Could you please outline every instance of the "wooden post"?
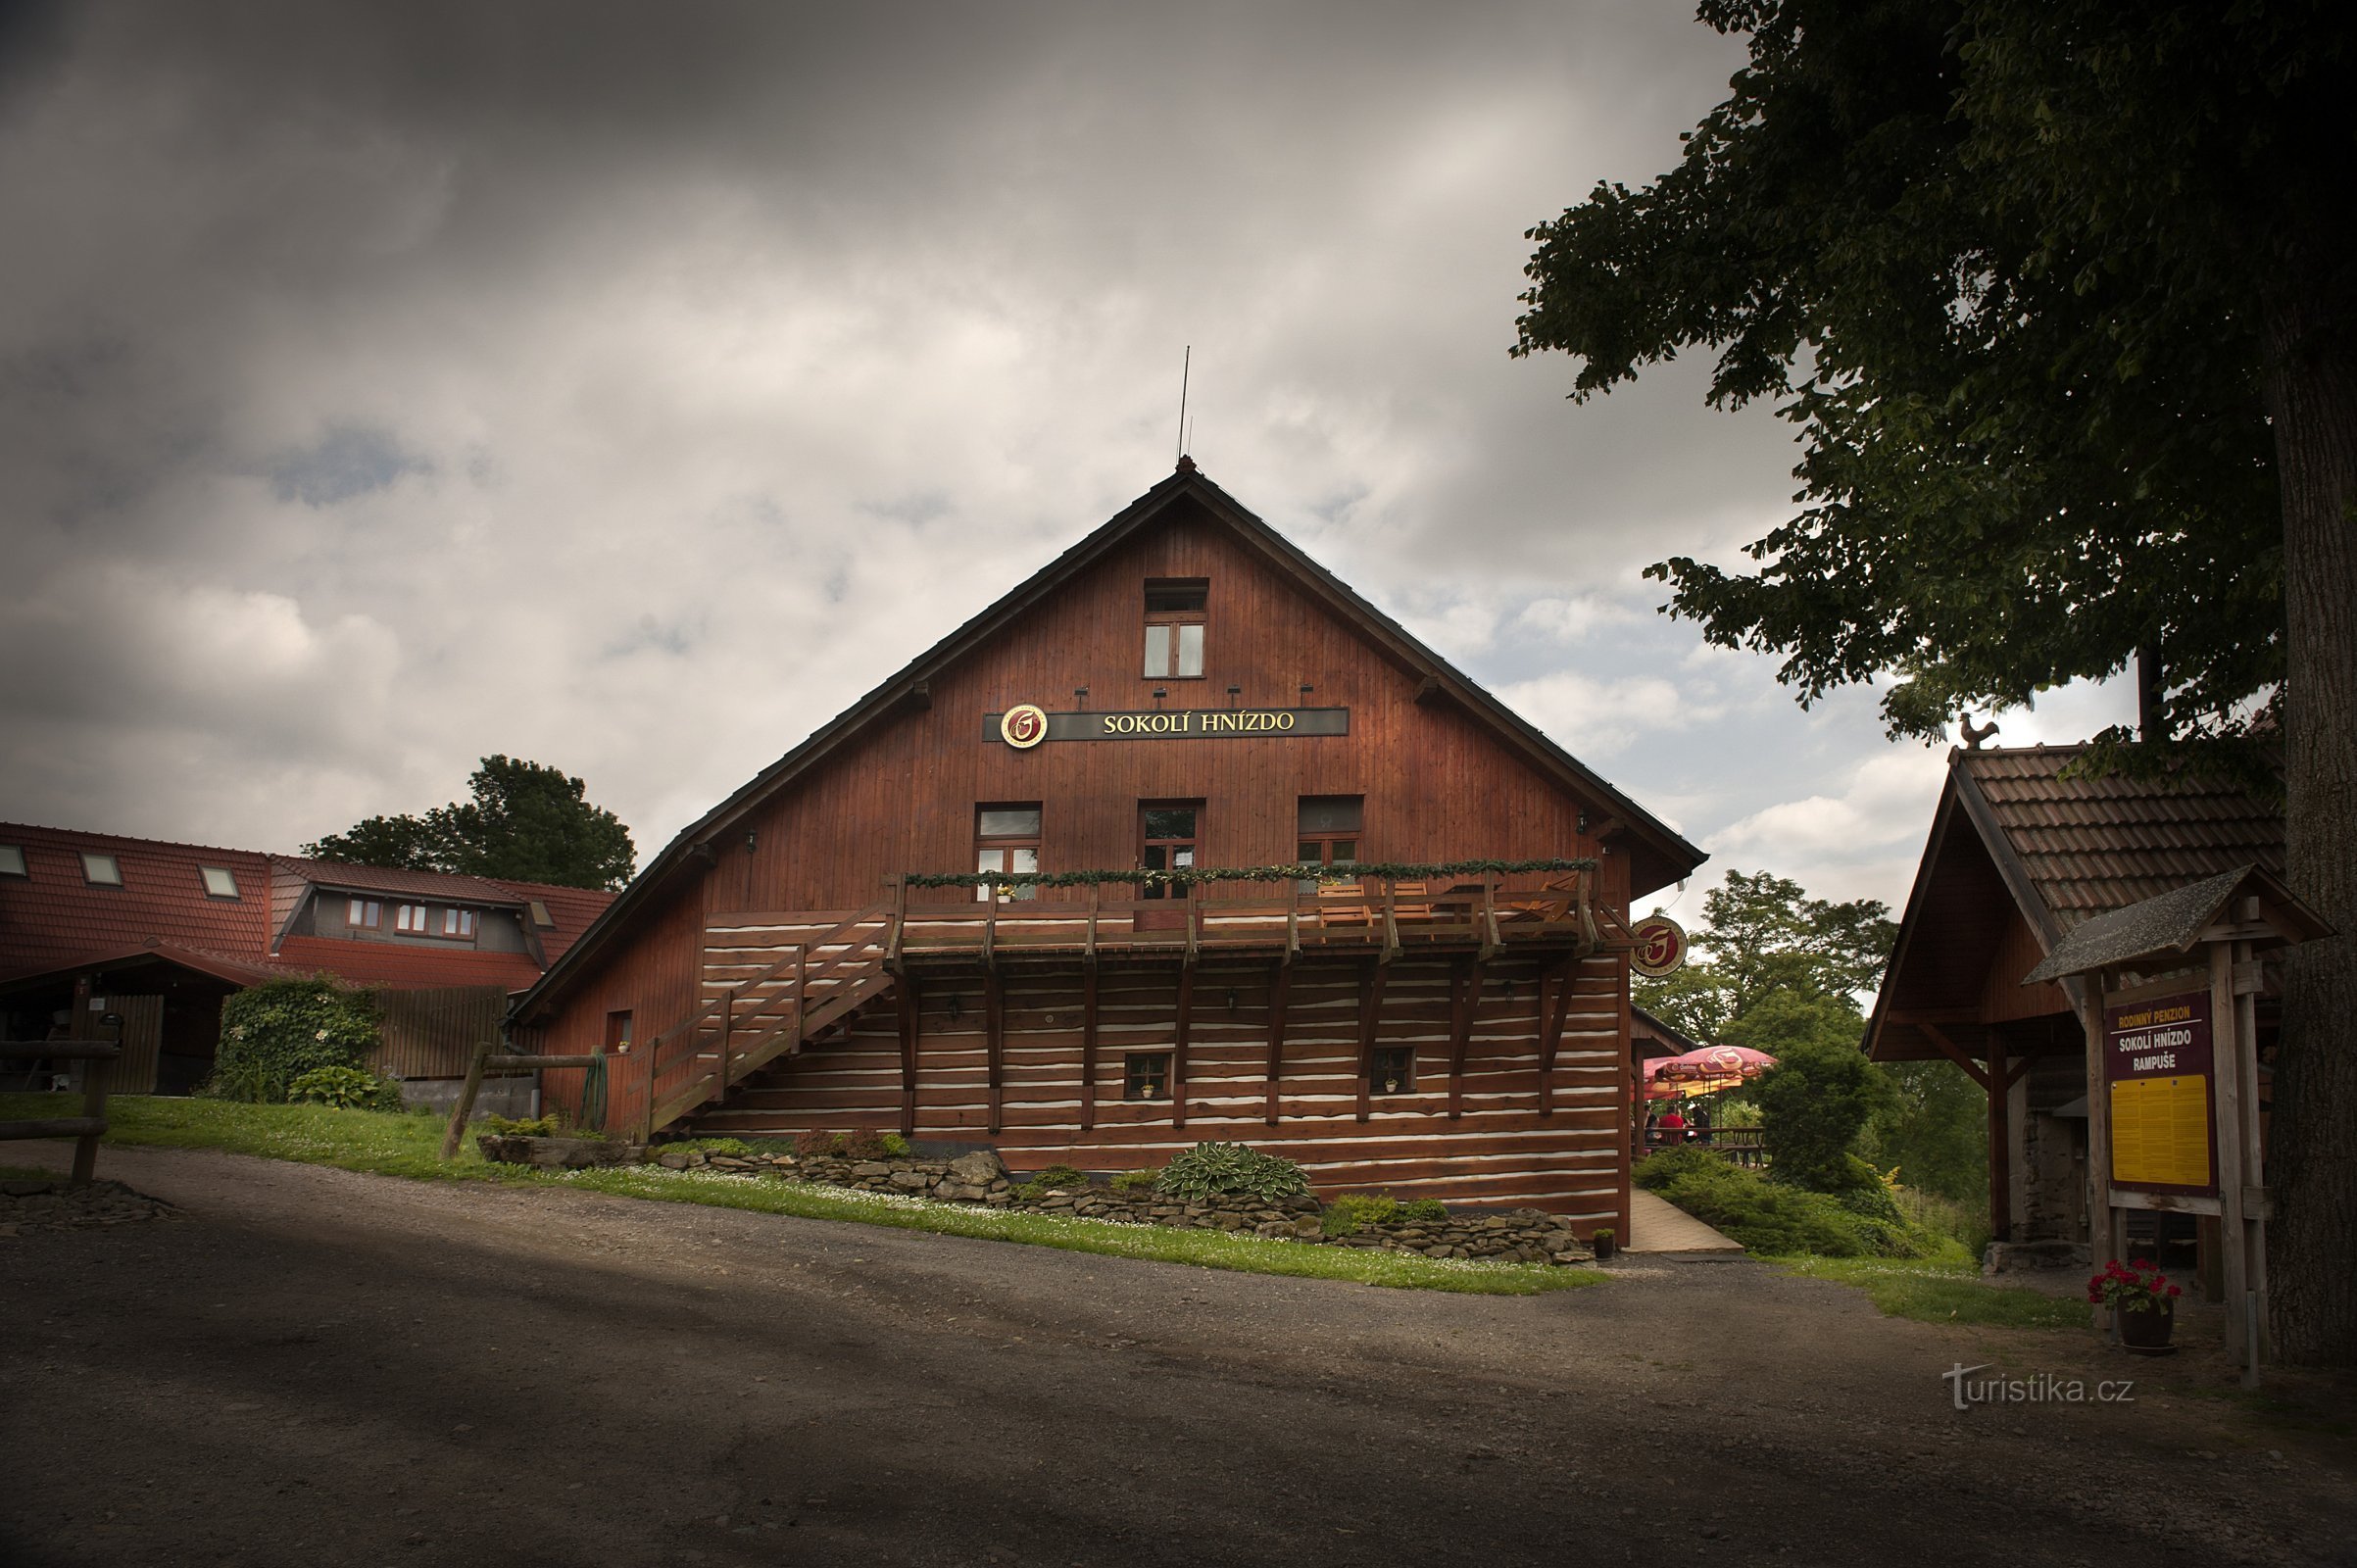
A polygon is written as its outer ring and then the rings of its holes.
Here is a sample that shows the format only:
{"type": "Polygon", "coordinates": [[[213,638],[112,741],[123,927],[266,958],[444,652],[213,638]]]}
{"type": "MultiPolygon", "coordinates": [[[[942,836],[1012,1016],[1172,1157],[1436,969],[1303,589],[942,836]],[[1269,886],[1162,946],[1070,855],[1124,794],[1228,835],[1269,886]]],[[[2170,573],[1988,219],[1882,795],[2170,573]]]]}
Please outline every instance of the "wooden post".
{"type": "MultiPolygon", "coordinates": [[[[1093,952],[1083,961],[1081,1124],[1083,1130],[1094,1129],[1096,1117],[1096,1084],[1098,1071],[1099,1020],[1099,969],[1093,952]]],[[[1092,940],[1096,914],[1091,910],[1092,940]]]]}
{"type": "Polygon", "coordinates": [[[1551,1081],[1567,1017],[1569,1001],[1580,960],[1576,956],[1566,957],[1555,980],[1551,1003],[1547,1002],[1545,986],[1542,986],[1543,1014],[1541,1019],[1540,1069],[1542,1088],[1541,1109],[1543,1115],[1551,1114],[1551,1081]]]}
{"type": "MultiPolygon", "coordinates": [[[[2246,1386],[2257,1386],[2257,1362],[2273,1358],[2267,1243],[2268,1214],[2264,1157],[2265,1152],[2257,1079],[2258,1054],[2255,1004],[2260,982],[2250,941],[2239,941],[2234,946],[2237,1072],[2241,1088],[2243,1182],[2248,1191],[2245,1197],[2245,1276],[2253,1296],[2253,1312],[2245,1333],[2258,1353],[2243,1374],[2246,1386]]],[[[2245,914],[2243,923],[2255,923],[2256,909],[2245,914]]]]}
{"type": "Polygon", "coordinates": [[[984,982],[986,1065],[988,1110],[988,1130],[995,1135],[1001,1131],[1002,1123],[1004,1054],[1004,1000],[1000,974],[996,967],[985,969],[984,982]]]}
{"type": "Polygon", "coordinates": [[[1293,964],[1282,959],[1275,967],[1271,980],[1269,1029],[1267,1044],[1264,1111],[1264,1123],[1273,1126],[1280,1120],[1280,1081],[1293,964]]]}
{"type": "Polygon", "coordinates": [[[2242,1361],[2247,1347],[2246,1295],[2252,1288],[2248,1275],[2243,1195],[2242,1117],[2240,1066],[2242,1044],[2236,1037],[2237,1008],[2234,993],[2234,947],[2219,940],[2208,945],[2213,1091],[2214,1161],[2219,1183],[2227,1335],[2230,1356],[2242,1361]]]}
{"type": "Polygon", "coordinates": [[[479,1092],[492,1047],[486,1042],[479,1046],[471,1060],[460,1099],[455,1102],[439,1157],[446,1162],[457,1157],[462,1142],[465,1129],[479,1092]]]}
{"type": "Polygon", "coordinates": [[[106,1128],[106,1103],[115,1062],[121,1058],[123,1027],[119,1017],[115,1023],[116,1054],[114,1058],[94,1057],[85,1061],[83,1118],[96,1124],[93,1129],[77,1139],[70,1182],[73,1188],[88,1187],[94,1179],[98,1143],[106,1128]]]}
{"type": "Polygon", "coordinates": [[[1987,1123],[1990,1164],[1989,1221],[1993,1240],[2000,1242],[2011,1241],[2010,1095],[2005,1042],[1993,1027],[1989,1032],[1987,1052],[1987,1123]]]}
{"type": "Polygon", "coordinates": [[[1452,1120],[1462,1117],[1464,1078],[1471,1027],[1479,993],[1479,979],[1470,962],[1460,958],[1452,967],[1450,977],[1450,1017],[1449,1115],[1452,1120]]]}
{"type": "Polygon", "coordinates": [[[897,984],[900,1038],[902,1088],[901,1132],[904,1138],[913,1138],[916,1124],[919,1037],[919,995],[913,975],[903,973],[897,984]]]}
{"type": "Polygon", "coordinates": [[[1371,1117],[1371,1086],[1382,1001],[1389,971],[1388,964],[1380,958],[1361,964],[1361,1011],[1355,1114],[1356,1120],[1367,1123],[1371,1117]]]}
{"type": "MultiPolygon", "coordinates": [[[[2085,993],[2079,1002],[2086,1034],[2086,1070],[2088,1112],[2088,1142],[2087,1160],[2090,1259],[2095,1270],[2119,1255],[2117,1219],[2110,1203],[2110,1102],[2104,1073],[2104,981],[2100,973],[2084,977],[2085,993]]],[[[2100,1331],[2112,1327],[2110,1308],[2099,1304],[2090,1307],[2091,1325],[2100,1331]]]]}
{"type": "Polygon", "coordinates": [[[1188,1114],[1188,1059],[1190,1039],[1192,995],[1197,972],[1196,966],[1191,962],[1182,966],[1176,1002],[1174,1038],[1170,1089],[1173,1104],[1173,1127],[1185,1127],[1188,1114]]]}

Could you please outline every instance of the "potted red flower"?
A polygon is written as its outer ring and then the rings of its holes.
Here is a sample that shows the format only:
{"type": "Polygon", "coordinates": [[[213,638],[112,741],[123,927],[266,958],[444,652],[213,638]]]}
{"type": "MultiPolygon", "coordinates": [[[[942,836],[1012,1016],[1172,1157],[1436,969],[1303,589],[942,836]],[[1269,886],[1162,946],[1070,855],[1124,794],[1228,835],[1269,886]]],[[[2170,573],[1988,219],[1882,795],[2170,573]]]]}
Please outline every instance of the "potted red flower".
{"type": "Polygon", "coordinates": [[[2112,1261],[2088,1282],[2087,1302],[2114,1308],[2123,1346],[2147,1354],[2169,1349],[2173,1330],[2174,1302],[2181,1293],[2150,1260],[2112,1261]]]}

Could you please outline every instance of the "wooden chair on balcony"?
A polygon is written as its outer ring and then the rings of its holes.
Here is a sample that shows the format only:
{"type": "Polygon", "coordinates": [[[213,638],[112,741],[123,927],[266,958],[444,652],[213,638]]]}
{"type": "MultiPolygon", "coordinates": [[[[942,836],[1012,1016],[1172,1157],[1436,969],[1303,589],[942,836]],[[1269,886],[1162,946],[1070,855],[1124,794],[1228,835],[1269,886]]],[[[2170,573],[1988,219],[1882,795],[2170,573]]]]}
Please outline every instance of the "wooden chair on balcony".
{"type": "Polygon", "coordinates": [[[1369,906],[1362,885],[1357,880],[1342,881],[1320,881],[1316,890],[1318,920],[1321,929],[1368,929],[1373,925],[1374,912],[1369,906]]]}
{"type": "Polygon", "coordinates": [[[1537,892],[1501,897],[1499,901],[1500,919],[1547,923],[1568,921],[1577,897],[1579,882],[1577,872],[1568,872],[1547,878],[1537,892]]]}

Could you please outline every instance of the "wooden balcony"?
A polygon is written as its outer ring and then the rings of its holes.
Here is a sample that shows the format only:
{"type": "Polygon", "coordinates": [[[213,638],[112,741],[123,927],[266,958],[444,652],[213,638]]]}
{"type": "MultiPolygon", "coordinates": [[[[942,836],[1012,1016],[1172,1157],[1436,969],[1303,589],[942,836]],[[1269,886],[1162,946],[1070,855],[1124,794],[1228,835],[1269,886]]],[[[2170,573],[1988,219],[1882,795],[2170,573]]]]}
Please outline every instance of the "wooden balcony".
{"type": "Polygon", "coordinates": [[[951,961],[994,964],[1006,957],[1172,956],[1189,963],[1209,953],[1273,955],[1287,959],[1309,951],[1368,953],[1387,962],[1414,950],[1473,951],[1486,960],[1511,950],[1596,950],[1628,938],[1624,923],[1595,906],[1591,872],[1578,872],[1530,888],[1494,876],[1453,880],[1445,885],[1369,877],[1323,882],[1306,892],[1286,884],[1273,896],[1196,895],[1163,899],[1106,898],[1102,884],[1069,899],[1001,899],[967,905],[912,902],[904,886],[894,904],[884,962],[890,967],[951,961]]]}

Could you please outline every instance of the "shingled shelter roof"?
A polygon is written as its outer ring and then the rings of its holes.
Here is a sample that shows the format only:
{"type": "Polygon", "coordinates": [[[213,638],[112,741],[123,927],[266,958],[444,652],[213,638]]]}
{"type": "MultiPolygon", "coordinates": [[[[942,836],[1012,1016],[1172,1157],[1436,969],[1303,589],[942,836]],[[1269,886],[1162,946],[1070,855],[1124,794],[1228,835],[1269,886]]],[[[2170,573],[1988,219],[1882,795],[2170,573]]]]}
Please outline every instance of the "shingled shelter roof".
{"type": "Polygon", "coordinates": [[[2070,1011],[2069,996],[2053,984],[2020,991],[2020,979],[2083,922],[2251,864],[2280,878],[2284,867],[2282,813],[2234,783],[2177,772],[2151,777],[2067,775],[2086,746],[2042,747],[1953,752],[1931,834],[1867,1032],[1868,1050],[1879,1060],[1928,1059],[1941,1054],[1925,1029],[1928,1024],[1976,1054],[1988,1028],[2070,1011]]]}
{"type": "Polygon", "coordinates": [[[2032,749],[1954,753],[1951,775],[1969,786],[2027,888],[2035,894],[2043,928],[2057,937],[2093,915],[2138,904],[2196,880],[2254,863],[2280,878],[2284,868],[2283,824],[2280,809],[2257,803],[2235,785],[2177,775],[2154,778],[2063,776],[2086,747],[2039,747],[2032,749]]]}

